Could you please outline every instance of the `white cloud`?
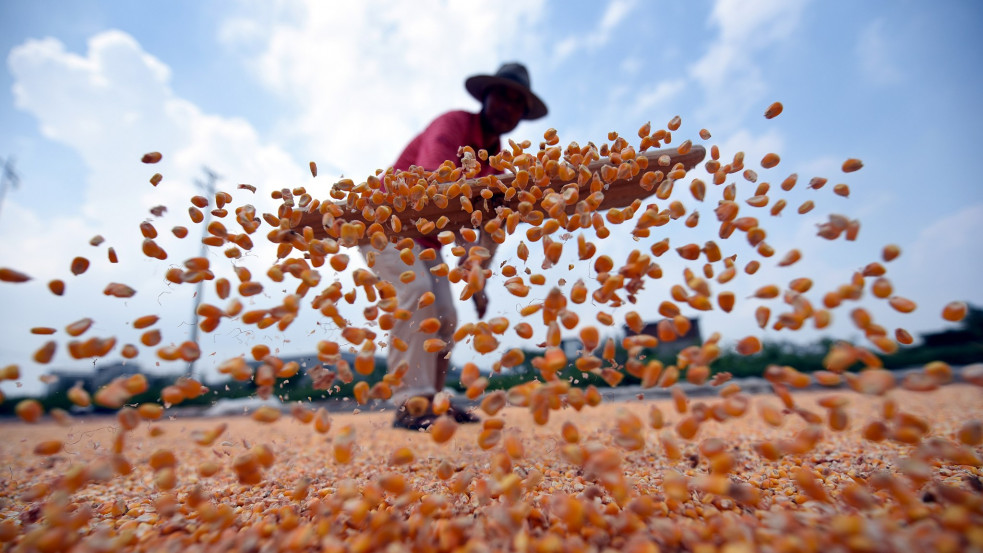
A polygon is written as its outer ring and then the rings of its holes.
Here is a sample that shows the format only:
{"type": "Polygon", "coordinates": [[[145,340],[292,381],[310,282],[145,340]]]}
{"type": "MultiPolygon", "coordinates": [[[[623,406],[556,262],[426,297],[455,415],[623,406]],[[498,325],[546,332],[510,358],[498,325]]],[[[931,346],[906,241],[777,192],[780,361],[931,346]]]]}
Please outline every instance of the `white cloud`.
{"type": "MultiPolygon", "coordinates": [[[[116,30],[92,36],[84,56],[67,51],[58,39],[30,40],[13,49],[8,58],[17,106],[36,118],[45,135],[79,153],[87,172],[65,182],[36,182],[32,204],[9,201],[0,224],[0,257],[4,264],[29,273],[35,279],[15,289],[4,286],[5,307],[23,315],[0,322],[4,359],[23,363],[29,380],[42,369],[28,360],[31,353],[45,341],[26,332],[31,326],[61,327],[86,315],[97,320],[92,332],[102,336],[118,335],[122,344],[138,338],[126,323],[141,314],[160,313],[165,343],[185,340],[194,287],[166,285],[162,276],[167,268],[198,254],[201,229],[190,223],[187,211],[189,197],[201,193],[194,185],[206,163],[223,177],[217,188],[233,193],[237,205],[252,201],[261,212],[270,210],[269,188],[304,184],[311,177],[282,150],[264,143],[247,121],[208,115],[170,90],[170,68],[143,50],[135,38],[116,30]],[[68,187],[84,189],[81,202],[71,216],[53,217],[45,211],[45,197],[62,193],[68,187]],[[145,219],[152,219],[169,260],[165,263],[149,260],[140,251],[142,238],[137,225],[145,219]],[[137,295],[126,301],[103,296],[102,289],[110,281],[123,282],[138,290],[137,295]],[[93,262],[88,272],[75,278],[68,271],[70,260],[79,254],[93,262]],[[68,283],[65,298],[54,297],[45,287],[48,279],[62,278],[68,283]],[[139,162],[142,154],[160,150],[165,159],[153,167],[139,162]],[[169,233],[175,224],[190,227],[190,237],[180,241],[169,233]],[[235,187],[240,182],[252,183],[267,191],[254,196],[235,187]],[[161,204],[170,209],[162,218],[151,217],[148,209],[161,204]],[[110,264],[105,253],[110,245],[118,252],[119,264],[110,264]],[[155,189],[147,180],[158,170],[165,178],[155,189]],[[96,233],[105,237],[106,243],[96,248],[87,243],[96,233]]],[[[257,247],[242,263],[260,267],[252,272],[262,274],[273,258],[261,232],[254,236],[257,247]]],[[[230,275],[231,264],[219,251],[209,255],[216,273],[230,275]]],[[[52,366],[59,367],[89,364],[71,361],[62,350],[52,366]]],[[[140,363],[151,369],[153,351],[145,351],[140,363]]],[[[219,333],[207,340],[226,353],[219,333]]],[[[223,221],[232,232],[238,226],[232,218],[223,221]]],[[[206,301],[219,302],[208,287],[206,301]]]]}
{"type": "Polygon", "coordinates": [[[579,50],[593,51],[606,45],[611,38],[613,32],[625,19],[632,11],[636,4],[636,0],[614,0],[609,2],[598,23],[597,28],[586,34],[569,36],[559,41],[554,48],[554,63],[560,63],[579,50]]]}
{"type": "Polygon", "coordinates": [[[627,57],[620,63],[619,68],[623,74],[631,75],[635,75],[641,71],[644,66],[644,62],[641,58],[632,56],[633,57],[627,57]]]}
{"type": "Polygon", "coordinates": [[[567,58],[575,52],[579,46],[580,41],[575,37],[571,36],[558,41],[554,47],[554,61],[557,63],[561,62],[567,58]]]}
{"type": "Polygon", "coordinates": [[[261,42],[268,31],[264,27],[260,21],[243,18],[236,18],[232,19],[227,19],[220,28],[218,36],[220,42],[228,46],[233,46],[237,48],[246,48],[261,42]]]}
{"type": "Polygon", "coordinates": [[[815,176],[826,175],[833,175],[839,172],[842,161],[837,159],[832,156],[827,155],[812,159],[800,164],[798,171],[801,177],[808,179],[815,176]]]}
{"type": "MultiPolygon", "coordinates": [[[[464,91],[463,82],[468,75],[494,72],[501,63],[517,59],[522,62],[525,53],[540,48],[535,29],[541,24],[542,2],[521,3],[506,11],[494,4],[482,5],[460,2],[435,2],[423,6],[399,2],[365,3],[295,2],[292,11],[277,11],[257,44],[258,53],[242,59],[264,85],[280,96],[292,111],[276,132],[293,151],[312,158],[328,170],[359,177],[393,162],[407,142],[438,114],[453,108],[476,109],[478,104],[464,91]]],[[[254,29],[241,21],[256,17],[248,12],[236,15],[219,36],[234,36],[239,28],[250,27],[251,39],[256,41],[254,29]]],[[[534,87],[537,70],[530,66],[534,87]]]]}
{"type": "Polygon", "coordinates": [[[635,2],[631,0],[615,0],[610,2],[601,19],[600,25],[596,34],[598,43],[603,44],[607,40],[611,33],[628,15],[634,6],[635,2]]]}
{"type": "Polygon", "coordinates": [[[912,244],[896,263],[902,268],[897,277],[902,286],[898,293],[911,294],[916,291],[933,312],[940,312],[942,305],[952,300],[965,300],[983,304],[983,292],[980,292],[979,276],[983,271],[983,259],[980,254],[979,236],[983,235],[983,204],[972,204],[954,213],[946,214],[927,224],[912,244]],[[956,291],[973,291],[971,297],[960,298],[950,296],[956,291]]]}
{"type": "Polygon", "coordinates": [[[89,42],[89,56],[85,58],[65,52],[63,44],[52,38],[29,41],[11,51],[9,62],[11,71],[17,80],[13,87],[15,102],[18,108],[33,112],[45,110],[50,116],[40,122],[44,136],[82,148],[84,155],[93,155],[98,143],[88,140],[93,134],[105,133],[118,124],[130,129],[140,129],[159,122],[157,115],[147,110],[148,106],[160,106],[165,91],[162,87],[169,78],[169,69],[156,59],[142,52],[135,52],[136,42],[132,37],[116,30],[93,37],[89,42]],[[76,103],[96,103],[113,109],[109,118],[105,108],[101,111],[73,111],[73,104],[64,102],[66,91],[60,86],[28,88],[27,80],[43,77],[57,71],[60,77],[79,86],[72,94],[76,103]],[[140,121],[134,116],[140,112],[155,119],[140,121]],[[129,83],[127,87],[115,86],[120,82],[129,83]]]}
{"type": "Polygon", "coordinates": [[[892,48],[891,39],[887,34],[884,20],[879,19],[868,24],[860,34],[856,47],[856,54],[861,74],[874,84],[883,86],[896,85],[902,82],[904,74],[897,61],[892,58],[891,52],[892,48]]]}
{"type": "MultiPolygon", "coordinates": [[[[721,160],[726,163],[738,152],[744,152],[745,167],[753,170],[762,175],[761,180],[769,180],[764,177],[765,171],[760,166],[760,161],[767,153],[782,152],[784,148],[784,139],[781,133],[773,129],[761,135],[754,135],[744,129],[727,135],[725,139],[719,143],[721,160]]],[[[772,171],[782,173],[784,168],[780,165],[772,171]]]]}
{"type": "Polygon", "coordinates": [[[719,36],[709,46],[705,55],[690,67],[689,76],[702,86],[707,101],[699,114],[700,120],[721,130],[731,130],[740,123],[752,107],[761,103],[767,87],[754,60],[755,55],[766,48],[773,48],[789,37],[797,26],[808,0],[756,0],[749,2],[734,0],[717,0],[709,21],[719,29],[719,36]]]}
{"type": "Polygon", "coordinates": [[[719,26],[721,31],[720,41],[732,44],[743,44],[752,48],[760,48],[788,37],[796,27],[803,8],[808,0],[790,2],[782,0],[717,0],[711,14],[711,20],[719,26]]]}
{"type": "Polygon", "coordinates": [[[685,76],[658,81],[636,97],[634,103],[638,112],[650,111],[677,99],[693,84],[703,90],[703,101],[695,113],[702,125],[722,134],[739,132],[741,124],[754,107],[762,108],[763,99],[768,89],[755,58],[758,53],[767,48],[773,48],[791,35],[808,0],[783,1],[777,0],[756,0],[749,2],[730,0],[718,0],[709,15],[709,24],[718,29],[718,34],[705,45],[706,52],[686,68],[685,76]]]}
{"type": "Polygon", "coordinates": [[[668,104],[678,96],[684,90],[686,82],[683,78],[661,82],[651,91],[641,93],[634,104],[636,112],[640,113],[647,112],[669,112],[668,104]]]}

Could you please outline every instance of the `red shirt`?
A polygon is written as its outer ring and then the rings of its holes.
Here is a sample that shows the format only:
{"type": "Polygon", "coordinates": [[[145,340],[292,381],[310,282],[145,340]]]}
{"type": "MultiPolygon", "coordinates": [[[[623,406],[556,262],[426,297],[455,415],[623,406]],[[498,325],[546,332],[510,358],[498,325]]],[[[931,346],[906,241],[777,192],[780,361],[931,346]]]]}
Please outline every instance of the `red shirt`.
{"type": "MultiPolygon", "coordinates": [[[[484,147],[491,155],[498,153],[500,146],[500,141],[497,137],[492,144],[485,144],[479,114],[459,110],[445,113],[437,118],[422,132],[413,139],[399,156],[393,167],[399,170],[406,170],[413,165],[419,166],[428,171],[436,170],[445,160],[452,160],[459,168],[458,148],[470,145],[476,153],[484,147]]],[[[423,248],[432,247],[439,250],[441,245],[435,237],[427,236],[416,240],[423,248]]],[[[484,163],[479,176],[491,174],[496,171],[484,163]]]]}

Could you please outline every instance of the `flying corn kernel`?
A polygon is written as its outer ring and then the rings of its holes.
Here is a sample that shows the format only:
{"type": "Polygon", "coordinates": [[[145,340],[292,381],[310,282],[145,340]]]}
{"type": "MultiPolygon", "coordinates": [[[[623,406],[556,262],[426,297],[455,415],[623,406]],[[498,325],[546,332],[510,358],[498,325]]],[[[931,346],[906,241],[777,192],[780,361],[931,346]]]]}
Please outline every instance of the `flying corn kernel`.
{"type": "Polygon", "coordinates": [[[942,318],[947,321],[954,322],[962,321],[966,316],[968,312],[968,308],[966,302],[954,301],[956,302],[951,302],[945,305],[942,312],[942,318]]]}
{"type": "Polygon", "coordinates": [[[158,152],[150,152],[142,156],[141,161],[146,164],[154,164],[159,162],[162,158],[162,154],[158,152]]]}
{"type": "Polygon", "coordinates": [[[842,167],[842,171],[846,173],[855,172],[863,167],[863,163],[859,159],[851,158],[843,162],[842,167]]]}
{"type": "Polygon", "coordinates": [[[774,102],[767,108],[764,114],[765,118],[771,119],[777,116],[782,113],[783,109],[782,103],[778,102],[774,102]]]}
{"type": "Polygon", "coordinates": [[[86,272],[89,266],[89,262],[86,258],[82,257],[77,257],[72,260],[70,268],[72,274],[77,276],[82,274],[86,272]]]}

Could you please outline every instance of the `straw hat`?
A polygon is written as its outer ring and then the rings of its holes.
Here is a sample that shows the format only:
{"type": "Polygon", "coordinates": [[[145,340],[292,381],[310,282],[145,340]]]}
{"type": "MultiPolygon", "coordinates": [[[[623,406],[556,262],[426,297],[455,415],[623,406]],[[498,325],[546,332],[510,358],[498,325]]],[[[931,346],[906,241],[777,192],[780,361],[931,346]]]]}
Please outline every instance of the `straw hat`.
{"type": "Polygon", "coordinates": [[[527,111],[523,119],[530,120],[539,119],[547,114],[548,110],[545,104],[531,89],[528,71],[524,65],[517,63],[504,63],[494,75],[477,75],[469,77],[465,83],[466,89],[472,96],[480,101],[484,101],[485,95],[489,88],[496,86],[504,86],[519,91],[525,95],[527,103],[527,111]]]}

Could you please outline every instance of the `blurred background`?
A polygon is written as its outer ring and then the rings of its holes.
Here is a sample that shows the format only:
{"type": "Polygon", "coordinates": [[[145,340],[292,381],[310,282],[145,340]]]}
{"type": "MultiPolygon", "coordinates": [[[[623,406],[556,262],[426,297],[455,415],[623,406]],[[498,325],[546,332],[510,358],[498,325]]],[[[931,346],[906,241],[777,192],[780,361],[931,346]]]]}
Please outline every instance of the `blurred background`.
{"type": "MultiPolygon", "coordinates": [[[[916,312],[901,315],[868,295],[863,303],[886,329],[905,328],[916,335],[956,328],[939,317],[943,305],[955,299],[982,306],[983,197],[977,163],[982,128],[983,6],[975,2],[739,0],[676,2],[407,2],[227,1],[114,2],[37,0],[0,2],[0,160],[4,168],[0,229],[0,264],[32,275],[30,283],[0,285],[0,365],[20,364],[22,389],[3,383],[7,396],[42,391],[41,375],[51,370],[92,372],[94,365],[121,361],[117,350],[104,360],[72,360],[62,348],[48,367],[33,363],[32,354],[50,338],[29,333],[37,325],[60,329],[85,316],[95,320],[88,334],[138,343],[131,321],[142,315],[159,314],[164,345],[189,338],[195,287],[167,284],[163,273],[198,253],[201,229],[188,221],[188,199],[211,186],[232,193],[235,205],[252,202],[260,213],[275,210],[270,191],[301,186],[322,199],[341,175],[358,181],[393,162],[407,142],[436,116],[450,109],[479,110],[462,85],[469,75],[494,72],[502,62],[520,61],[529,67],[533,88],[551,108],[547,118],[521,124],[510,137],[538,144],[547,128],[556,128],[562,142],[601,143],[615,130],[637,143],[636,130],[647,121],[660,129],[676,114],[683,119],[674,144],[708,129],[726,161],[739,151],[773,189],[793,171],[801,178],[780,218],[757,212],[778,254],[752,277],[743,274],[727,286],[739,299],[733,313],[697,312],[703,337],[719,330],[726,345],[752,333],[766,340],[812,343],[823,337],[865,341],[842,308],[829,329],[793,332],[757,329],[753,313],[763,301],[746,299],[760,286],[806,276],[815,280],[814,303],[894,243],[903,255],[886,266],[896,293],[919,303],[916,312]],[[816,236],[816,228],[832,212],[861,220],[859,240],[829,242],[816,236]],[[142,255],[139,223],[152,218],[169,259],[163,263],[142,255]],[[126,301],[101,294],[108,282],[123,282],[139,291],[126,301]],[[774,265],[793,246],[803,251],[803,260],[785,269],[774,265]],[[72,276],[68,265],[78,255],[93,261],[85,275],[72,276]],[[757,164],[768,151],[780,154],[783,162],[768,172],[757,164]],[[852,156],[863,160],[863,170],[844,175],[840,164],[852,156]],[[786,106],[779,118],[766,121],[763,112],[775,100],[786,106]],[[49,279],[65,279],[66,295],[54,296],[46,286],[49,279]],[[139,161],[147,151],[163,152],[163,161],[151,167],[139,161]],[[807,191],[805,184],[813,176],[828,177],[826,188],[807,191]],[[803,217],[794,208],[809,198],[818,207],[803,217]],[[169,233],[176,224],[191,228],[183,241],[169,233]],[[833,195],[832,186],[849,183],[850,198],[833,195]],[[108,263],[107,248],[114,247],[120,263],[108,263]],[[158,187],[147,182],[156,171],[164,175],[158,187]],[[160,204],[168,208],[160,218],[149,211],[160,204]],[[237,187],[240,183],[258,187],[256,195],[237,187]],[[311,160],[320,168],[314,179],[307,168],[311,160]]],[[[310,354],[319,339],[341,340],[338,328],[309,309],[285,333],[260,331],[227,319],[214,333],[202,335],[197,375],[214,380],[216,364],[262,343],[284,356],[310,354]]],[[[647,283],[637,305],[610,311],[619,325],[604,329],[616,337],[628,308],[657,321],[656,307],[680,279],[684,264],[672,251],[658,260],[666,277],[647,283]]],[[[718,189],[700,206],[680,188],[675,195],[704,217],[700,227],[665,226],[672,247],[716,237],[713,209],[718,189]]],[[[235,281],[233,263],[263,274],[276,258],[259,230],[256,248],[234,263],[217,250],[210,254],[214,272],[235,281]]],[[[546,286],[520,301],[503,291],[500,279],[492,281],[490,313],[519,321],[519,308],[546,295],[546,286]]],[[[626,224],[599,248],[620,266],[632,249],[646,250],[663,235],[635,242],[626,224]]],[[[550,283],[592,278],[592,265],[577,261],[572,239],[559,268],[544,272],[550,283]]],[[[161,362],[146,348],[133,362],[151,374],[183,372],[182,364],[161,362]]],[[[247,310],[277,305],[287,287],[265,281],[265,293],[245,300],[247,310]]],[[[482,358],[461,344],[452,357],[456,365],[472,359],[486,369],[505,349],[482,358]]],[[[731,239],[724,248],[742,266],[754,256],[745,241],[731,239]]],[[[534,347],[544,333],[525,343],[509,330],[501,347],[534,347]]],[[[322,285],[339,278],[349,289],[351,277],[322,267],[322,285]]],[[[500,248],[496,265],[514,252],[522,231],[500,248]]],[[[365,303],[346,304],[344,315],[358,322],[365,303]]],[[[598,307],[586,304],[580,314],[582,324],[593,324],[598,307]]],[[[540,273],[541,249],[535,243],[529,268],[540,273]]],[[[476,319],[471,304],[461,304],[461,322],[476,319]]],[[[752,195],[755,185],[740,181],[739,198],[752,195]]],[[[223,305],[206,285],[201,300],[223,305]]]]}

